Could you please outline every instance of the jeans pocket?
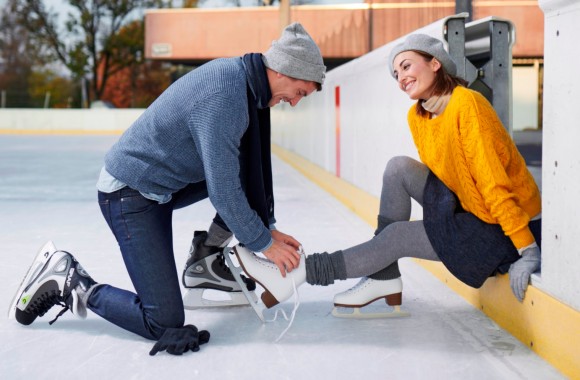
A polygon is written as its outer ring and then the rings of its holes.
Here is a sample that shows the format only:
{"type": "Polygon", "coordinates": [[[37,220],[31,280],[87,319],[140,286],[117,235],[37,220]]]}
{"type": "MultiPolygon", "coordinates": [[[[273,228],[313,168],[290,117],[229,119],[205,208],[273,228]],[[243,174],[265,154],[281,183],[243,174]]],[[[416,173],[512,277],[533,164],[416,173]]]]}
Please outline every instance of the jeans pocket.
{"type": "Polygon", "coordinates": [[[98,201],[101,212],[106,222],[111,229],[112,231],[112,222],[110,206],[110,200],[103,197],[99,193],[99,197],[98,201]]]}
{"type": "Polygon", "coordinates": [[[117,233],[115,227],[113,223],[113,217],[111,207],[111,200],[104,198],[99,195],[99,206],[101,210],[101,212],[106,222],[114,236],[117,241],[119,241],[117,233]]]}
{"type": "Polygon", "coordinates": [[[148,199],[139,194],[134,195],[130,195],[121,197],[121,213],[124,215],[144,213],[154,208],[158,203],[158,202],[148,199]]]}

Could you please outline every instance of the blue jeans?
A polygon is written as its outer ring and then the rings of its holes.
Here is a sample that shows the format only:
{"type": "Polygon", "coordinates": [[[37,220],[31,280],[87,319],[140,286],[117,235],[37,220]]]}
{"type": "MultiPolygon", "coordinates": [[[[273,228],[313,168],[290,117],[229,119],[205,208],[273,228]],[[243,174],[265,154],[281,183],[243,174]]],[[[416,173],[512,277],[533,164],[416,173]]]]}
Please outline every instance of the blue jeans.
{"type": "Polygon", "coordinates": [[[145,198],[136,190],[126,187],[112,193],[98,193],[98,200],[102,213],[115,237],[119,245],[125,265],[135,289],[135,293],[108,285],[101,285],[95,288],[90,296],[87,304],[88,308],[105,319],[122,328],[149,339],[157,340],[167,328],[183,326],[185,317],[173,248],[172,221],[173,210],[187,206],[208,197],[205,181],[193,184],[174,194],[170,202],[163,204],[145,198]]]}

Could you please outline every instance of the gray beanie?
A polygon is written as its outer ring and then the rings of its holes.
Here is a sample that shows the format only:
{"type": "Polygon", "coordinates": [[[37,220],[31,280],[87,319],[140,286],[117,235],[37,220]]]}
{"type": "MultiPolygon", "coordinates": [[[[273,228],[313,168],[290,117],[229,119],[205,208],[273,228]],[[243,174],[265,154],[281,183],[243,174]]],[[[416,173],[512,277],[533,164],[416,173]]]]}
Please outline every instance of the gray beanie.
{"type": "Polygon", "coordinates": [[[277,41],[273,41],[270,49],[263,54],[263,61],[266,67],[287,76],[297,79],[316,82],[320,84],[324,82],[326,67],[319,49],[316,44],[300,23],[295,22],[284,29],[281,36],[277,41]]]}
{"type": "Polygon", "coordinates": [[[446,72],[451,75],[456,75],[457,70],[456,65],[449,54],[445,49],[442,41],[424,34],[411,34],[401,43],[394,47],[389,56],[389,69],[392,76],[395,77],[393,63],[396,56],[405,51],[420,51],[431,55],[437,59],[442,65],[446,72]]]}

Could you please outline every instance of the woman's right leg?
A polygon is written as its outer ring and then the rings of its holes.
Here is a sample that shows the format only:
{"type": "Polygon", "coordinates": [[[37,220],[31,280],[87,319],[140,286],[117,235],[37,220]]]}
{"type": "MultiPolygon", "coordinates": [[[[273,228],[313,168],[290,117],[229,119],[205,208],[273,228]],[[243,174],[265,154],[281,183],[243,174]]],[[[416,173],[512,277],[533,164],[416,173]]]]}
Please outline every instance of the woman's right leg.
{"type": "MultiPolygon", "coordinates": [[[[418,203],[422,205],[423,191],[429,171],[425,165],[409,157],[403,156],[396,156],[389,161],[383,175],[383,181],[381,194],[377,228],[375,232],[375,236],[379,234],[382,230],[392,223],[398,221],[408,221],[410,217],[412,204],[411,199],[415,199],[418,203]]],[[[396,260],[392,264],[368,276],[375,280],[393,280],[402,277],[396,260]]]]}

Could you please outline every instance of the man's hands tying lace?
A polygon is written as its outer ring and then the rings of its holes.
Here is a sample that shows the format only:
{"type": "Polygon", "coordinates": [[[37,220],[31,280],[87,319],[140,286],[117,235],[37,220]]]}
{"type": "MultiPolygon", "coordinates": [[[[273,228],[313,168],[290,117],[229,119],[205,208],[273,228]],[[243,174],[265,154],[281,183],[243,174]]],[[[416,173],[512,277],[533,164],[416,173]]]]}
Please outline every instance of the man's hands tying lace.
{"type": "Polygon", "coordinates": [[[273,244],[268,249],[263,252],[266,257],[275,264],[276,264],[284,278],[286,276],[286,272],[290,272],[298,266],[300,262],[300,255],[298,252],[301,244],[296,239],[277,230],[271,230],[273,244]]]}

